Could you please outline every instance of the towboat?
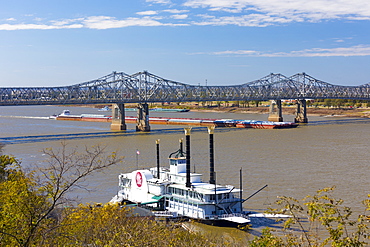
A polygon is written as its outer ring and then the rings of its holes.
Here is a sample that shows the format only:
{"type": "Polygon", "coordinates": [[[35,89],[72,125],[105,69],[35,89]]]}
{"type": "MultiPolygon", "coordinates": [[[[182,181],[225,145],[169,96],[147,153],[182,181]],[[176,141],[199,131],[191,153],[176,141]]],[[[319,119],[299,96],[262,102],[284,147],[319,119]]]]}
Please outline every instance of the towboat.
{"type": "Polygon", "coordinates": [[[57,114],[52,115],[48,118],[52,119],[65,118],[79,118],[82,116],[78,115],[71,115],[70,111],[68,110],[63,110],[63,112],[62,113],[57,115],[57,114]]]}
{"type": "Polygon", "coordinates": [[[88,121],[103,122],[107,122],[111,121],[111,116],[108,116],[100,114],[88,114],[72,115],[69,110],[63,110],[63,111],[61,114],[57,115],[53,115],[48,118],[50,119],[61,120],[65,120],[84,121],[88,121]]]}
{"type": "Polygon", "coordinates": [[[108,106],[104,106],[104,107],[99,109],[98,111],[110,111],[110,108],[108,106]]]}
{"type": "Polygon", "coordinates": [[[242,199],[242,190],[230,185],[219,185],[215,183],[215,177],[213,157],[213,133],[214,127],[208,127],[210,139],[210,178],[209,182],[204,182],[201,174],[190,172],[190,128],[185,128],[186,140],[186,152],[183,151],[182,142],[180,140],[180,148],[169,155],[169,167],[160,167],[159,162],[159,140],[157,140],[157,167],[136,170],[129,173],[123,173],[118,176],[119,182],[119,188],[117,193],[109,203],[134,204],[150,208],[155,216],[166,216],[188,218],[196,220],[208,224],[220,226],[242,226],[250,223],[250,219],[244,211],[242,205],[245,200],[242,199]]]}

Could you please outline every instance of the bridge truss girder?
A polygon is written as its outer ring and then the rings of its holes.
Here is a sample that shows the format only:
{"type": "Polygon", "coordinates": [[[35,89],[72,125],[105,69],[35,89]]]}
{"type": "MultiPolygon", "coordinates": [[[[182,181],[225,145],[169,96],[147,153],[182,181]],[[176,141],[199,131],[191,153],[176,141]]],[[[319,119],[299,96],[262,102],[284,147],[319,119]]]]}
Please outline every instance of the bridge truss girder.
{"type": "Polygon", "coordinates": [[[255,81],[239,85],[227,86],[194,86],[165,79],[145,71],[129,75],[122,72],[115,72],[95,80],[64,87],[42,87],[20,88],[0,88],[0,105],[50,105],[73,104],[95,104],[120,103],[176,102],[205,101],[238,101],[261,100],[298,99],[339,99],[370,100],[370,84],[366,84],[359,86],[342,86],[330,84],[316,79],[304,73],[300,73],[289,77],[279,74],[271,74],[255,81]]]}

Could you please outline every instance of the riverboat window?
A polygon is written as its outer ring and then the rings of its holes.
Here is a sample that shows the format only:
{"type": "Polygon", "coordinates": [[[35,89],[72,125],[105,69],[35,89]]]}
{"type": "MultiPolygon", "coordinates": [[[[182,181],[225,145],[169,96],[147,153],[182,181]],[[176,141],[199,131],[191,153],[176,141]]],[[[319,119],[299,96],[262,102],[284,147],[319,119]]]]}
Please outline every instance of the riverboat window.
{"type": "Polygon", "coordinates": [[[179,159],[178,162],[178,164],[185,164],[186,162],[186,160],[184,159],[179,159]]]}
{"type": "Polygon", "coordinates": [[[210,195],[210,200],[215,200],[215,195],[213,194],[210,195]]]}
{"type": "Polygon", "coordinates": [[[128,186],[128,188],[131,184],[131,179],[125,178],[121,178],[122,185],[124,186],[128,186]]]}
{"type": "Polygon", "coordinates": [[[197,193],[197,195],[198,199],[202,200],[203,198],[203,194],[197,193]]]}

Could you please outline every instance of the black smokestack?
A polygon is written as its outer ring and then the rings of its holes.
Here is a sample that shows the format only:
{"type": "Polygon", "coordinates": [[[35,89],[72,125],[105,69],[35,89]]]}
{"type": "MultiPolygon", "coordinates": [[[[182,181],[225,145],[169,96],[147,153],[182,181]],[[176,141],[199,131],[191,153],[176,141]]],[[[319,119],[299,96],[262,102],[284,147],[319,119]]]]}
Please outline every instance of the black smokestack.
{"type": "Polygon", "coordinates": [[[183,155],[184,151],[183,153],[183,139],[180,139],[180,148],[179,152],[180,150],[180,155],[183,155]]]}
{"type": "Polygon", "coordinates": [[[191,186],[190,169],[191,171],[190,160],[190,135],[191,127],[187,127],[189,128],[185,128],[186,142],[186,187],[190,188],[191,186]]]}
{"type": "Polygon", "coordinates": [[[214,167],[214,138],[213,140],[214,129],[215,127],[213,126],[209,126],[211,127],[208,127],[209,136],[209,140],[210,156],[210,178],[209,183],[211,184],[215,184],[215,176],[214,167]]]}
{"type": "Polygon", "coordinates": [[[156,142],[157,159],[157,179],[160,179],[160,154],[159,147],[160,139],[157,139],[156,142]]]}

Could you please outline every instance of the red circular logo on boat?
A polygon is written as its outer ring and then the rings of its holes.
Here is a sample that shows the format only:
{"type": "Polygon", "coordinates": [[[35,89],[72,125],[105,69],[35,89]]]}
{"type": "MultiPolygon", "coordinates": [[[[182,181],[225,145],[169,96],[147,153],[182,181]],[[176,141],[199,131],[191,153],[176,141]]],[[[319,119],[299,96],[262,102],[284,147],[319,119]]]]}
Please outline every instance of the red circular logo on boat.
{"type": "Polygon", "coordinates": [[[140,172],[137,172],[136,177],[136,183],[138,187],[141,187],[143,182],[142,175],[140,172]]]}

